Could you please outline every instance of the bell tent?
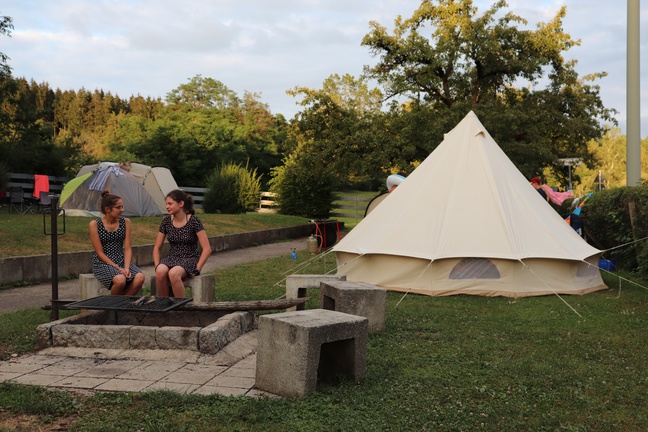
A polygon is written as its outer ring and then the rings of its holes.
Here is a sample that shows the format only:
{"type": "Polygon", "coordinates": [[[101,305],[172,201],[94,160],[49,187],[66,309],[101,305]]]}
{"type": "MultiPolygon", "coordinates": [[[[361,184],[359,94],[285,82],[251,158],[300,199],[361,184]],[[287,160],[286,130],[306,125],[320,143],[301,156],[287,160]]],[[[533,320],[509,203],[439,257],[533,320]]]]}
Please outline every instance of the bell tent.
{"type": "Polygon", "coordinates": [[[66,184],[61,194],[61,208],[65,209],[67,215],[76,216],[97,216],[101,214],[99,210],[102,190],[107,190],[121,197],[125,206],[124,216],[128,217],[139,216],[153,216],[166,214],[165,201],[166,194],[178,187],[171,173],[167,168],[159,167],[153,167],[136,163],[123,163],[103,162],[95,165],[87,165],[82,167],[76,177],[66,184]]]}
{"type": "Polygon", "coordinates": [[[339,274],[346,274],[347,280],[367,282],[391,290],[437,296],[463,294],[490,296],[521,297],[552,294],[582,294],[605,288],[597,265],[601,252],[583,240],[536,191],[495,142],[474,113],[470,112],[452,131],[445,135],[443,142],[391,193],[334,247],[339,274]]]}

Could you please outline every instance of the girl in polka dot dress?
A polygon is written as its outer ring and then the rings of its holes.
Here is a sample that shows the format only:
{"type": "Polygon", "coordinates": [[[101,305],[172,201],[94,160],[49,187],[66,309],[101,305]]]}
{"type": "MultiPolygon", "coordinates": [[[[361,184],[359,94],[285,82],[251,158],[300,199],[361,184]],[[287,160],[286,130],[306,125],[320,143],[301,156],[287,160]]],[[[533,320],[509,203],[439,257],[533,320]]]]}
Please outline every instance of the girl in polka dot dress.
{"type": "Polygon", "coordinates": [[[110,291],[111,295],[136,295],[144,283],[145,277],[139,268],[132,263],[131,234],[131,223],[129,219],[122,216],[124,209],[123,200],[118,196],[103,190],[101,194],[101,211],[104,217],[93,220],[89,223],[89,229],[90,237],[94,250],[92,261],[94,276],[110,291]]]}
{"type": "Polygon", "coordinates": [[[170,287],[174,297],[179,298],[185,297],[184,281],[187,277],[199,275],[212,251],[206,232],[199,218],[195,216],[193,197],[180,190],[173,190],[166,195],[166,208],[169,214],[162,219],[153,251],[153,258],[155,266],[156,285],[159,296],[169,296],[170,287]],[[166,237],[169,242],[170,248],[169,253],[166,257],[161,259],[161,249],[166,237]],[[199,252],[198,244],[203,252],[199,252]]]}

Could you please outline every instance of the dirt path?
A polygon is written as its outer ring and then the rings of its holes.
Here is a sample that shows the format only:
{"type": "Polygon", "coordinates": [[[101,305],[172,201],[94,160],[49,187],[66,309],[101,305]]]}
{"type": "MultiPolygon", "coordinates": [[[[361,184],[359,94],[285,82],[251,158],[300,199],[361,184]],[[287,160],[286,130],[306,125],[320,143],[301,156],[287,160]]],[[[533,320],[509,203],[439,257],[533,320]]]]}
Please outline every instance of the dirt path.
{"type": "MultiPolygon", "coordinates": [[[[290,254],[292,249],[301,250],[306,249],[306,238],[235,250],[215,253],[210,258],[204,267],[202,272],[210,272],[220,269],[237,265],[290,254]]],[[[37,307],[49,306],[52,296],[52,286],[50,282],[44,284],[34,285],[4,290],[0,290],[0,313],[8,312],[37,307]]],[[[78,278],[58,283],[58,299],[78,300],[80,288],[78,278]]],[[[145,273],[147,282],[154,273],[154,266],[144,266],[140,268],[145,273]]]]}

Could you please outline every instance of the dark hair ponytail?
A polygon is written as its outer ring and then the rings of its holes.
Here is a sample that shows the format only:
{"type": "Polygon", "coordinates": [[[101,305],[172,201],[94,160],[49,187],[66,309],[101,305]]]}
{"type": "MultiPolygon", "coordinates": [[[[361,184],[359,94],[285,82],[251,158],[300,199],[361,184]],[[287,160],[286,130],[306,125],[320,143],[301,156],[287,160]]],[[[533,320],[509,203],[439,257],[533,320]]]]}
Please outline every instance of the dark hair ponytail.
{"type": "Polygon", "coordinates": [[[179,203],[181,200],[184,204],[183,208],[185,213],[193,215],[195,214],[194,205],[194,200],[192,196],[181,190],[177,189],[173,190],[166,195],[167,198],[170,198],[179,203]]]}
{"type": "Polygon", "coordinates": [[[106,214],[105,209],[109,207],[112,208],[121,197],[115,194],[111,194],[107,189],[101,192],[100,212],[106,214]]]}

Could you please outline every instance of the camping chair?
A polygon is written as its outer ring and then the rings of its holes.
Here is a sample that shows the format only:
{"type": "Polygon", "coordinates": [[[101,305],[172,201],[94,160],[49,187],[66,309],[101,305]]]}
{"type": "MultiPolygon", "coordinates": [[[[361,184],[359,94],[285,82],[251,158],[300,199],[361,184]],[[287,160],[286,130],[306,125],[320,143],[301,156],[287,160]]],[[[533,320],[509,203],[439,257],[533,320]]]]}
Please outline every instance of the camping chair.
{"type": "Polygon", "coordinates": [[[38,208],[38,212],[41,213],[45,213],[45,209],[51,208],[51,196],[50,192],[40,191],[39,195],[38,208]]]}
{"type": "Polygon", "coordinates": [[[12,210],[16,210],[16,213],[24,214],[24,206],[23,191],[21,187],[11,187],[9,192],[10,196],[10,203],[9,212],[12,213],[12,210]]]}

